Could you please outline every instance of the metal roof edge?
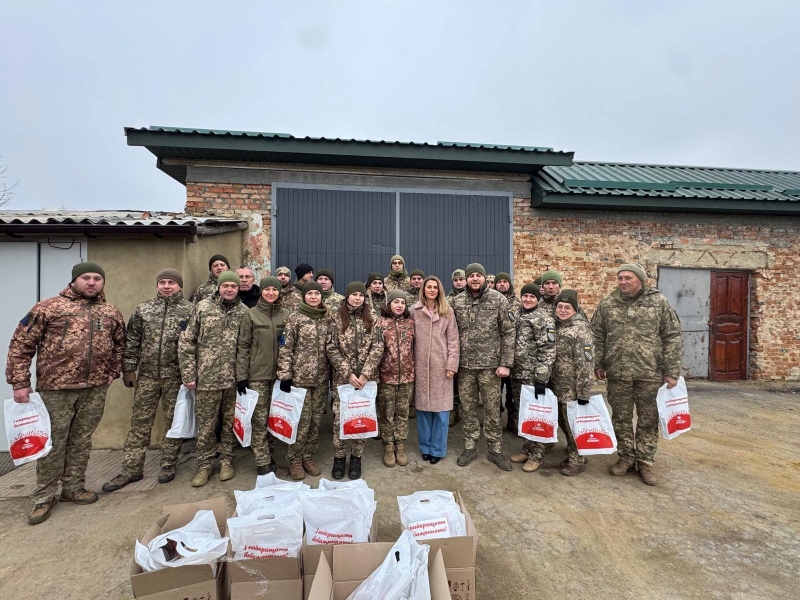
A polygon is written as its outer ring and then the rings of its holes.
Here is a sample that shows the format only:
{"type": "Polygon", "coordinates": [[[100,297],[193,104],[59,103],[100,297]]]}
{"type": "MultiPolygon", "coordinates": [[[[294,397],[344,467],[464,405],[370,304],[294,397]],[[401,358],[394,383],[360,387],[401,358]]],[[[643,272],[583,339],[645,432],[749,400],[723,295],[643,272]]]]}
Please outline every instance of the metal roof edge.
{"type": "Polygon", "coordinates": [[[607,161],[599,161],[581,160],[579,161],[573,161],[573,166],[590,165],[601,166],[624,167],[633,167],[698,170],[733,172],[766,173],[775,174],[786,174],[793,175],[800,174],[800,171],[765,169],[742,168],[730,167],[720,167],[696,165],[689,165],[654,163],[611,162],[607,161]]]}

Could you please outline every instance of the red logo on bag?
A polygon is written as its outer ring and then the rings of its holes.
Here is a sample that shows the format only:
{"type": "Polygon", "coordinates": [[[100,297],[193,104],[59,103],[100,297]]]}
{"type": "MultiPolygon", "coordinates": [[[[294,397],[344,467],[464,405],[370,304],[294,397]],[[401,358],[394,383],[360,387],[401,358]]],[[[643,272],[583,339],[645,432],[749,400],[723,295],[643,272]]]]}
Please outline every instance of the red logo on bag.
{"type": "Polygon", "coordinates": [[[575,438],[576,444],[579,449],[602,449],[613,448],[614,446],[610,436],[607,433],[599,431],[588,431],[583,433],[582,433],[575,438]]]}
{"type": "Polygon", "coordinates": [[[49,437],[43,433],[41,434],[28,435],[18,439],[11,444],[9,449],[11,457],[14,460],[34,455],[45,449],[49,437]]]}
{"type": "Polygon", "coordinates": [[[291,423],[282,417],[274,415],[270,415],[268,419],[268,428],[274,432],[288,438],[292,437],[293,428],[291,423]]]}
{"type": "Polygon", "coordinates": [[[521,433],[541,437],[551,438],[554,436],[555,428],[553,424],[545,421],[537,420],[530,420],[522,422],[521,433]]]}
{"type": "Polygon", "coordinates": [[[361,434],[371,432],[377,432],[377,424],[376,420],[369,417],[356,417],[344,422],[343,429],[345,435],[361,434]]]}
{"type": "Polygon", "coordinates": [[[244,430],[242,422],[239,418],[235,418],[233,424],[233,429],[238,439],[244,439],[244,430]]]}
{"type": "Polygon", "coordinates": [[[669,434],[676,433],[674,432],[690,429],[691,425],[691,418],[689,413],[677,413],[670,418],[667,428],[669,434]]]}

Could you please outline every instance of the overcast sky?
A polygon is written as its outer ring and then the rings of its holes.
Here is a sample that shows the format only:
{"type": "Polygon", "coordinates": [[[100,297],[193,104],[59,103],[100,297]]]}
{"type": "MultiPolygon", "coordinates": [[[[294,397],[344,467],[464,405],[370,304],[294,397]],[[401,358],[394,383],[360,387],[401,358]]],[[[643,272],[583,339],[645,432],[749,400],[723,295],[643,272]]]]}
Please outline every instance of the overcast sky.
{"type": "Polygon", "coordinates": [[[800,4],[797,0],[702,2],[499,1],[231,2],[46,2],[0,1],[0,153],[18,187],[10,209],[131,209],[182,211],[185,188],[155,168],[155,158],[145,148],[127,147],[122,127],[155,125],[278,132],[304,135],[434,142],[438,140],[547,146],[574,151],[576,159],[800,170],[800,45],[797,38],[800,4]]]}

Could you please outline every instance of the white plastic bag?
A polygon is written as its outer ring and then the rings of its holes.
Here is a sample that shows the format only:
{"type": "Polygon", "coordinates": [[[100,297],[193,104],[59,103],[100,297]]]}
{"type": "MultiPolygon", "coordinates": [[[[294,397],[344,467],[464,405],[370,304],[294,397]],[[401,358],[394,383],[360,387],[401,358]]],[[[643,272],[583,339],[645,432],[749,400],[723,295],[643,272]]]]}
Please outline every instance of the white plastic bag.
{"type": "Polygon", "coordinates": [[[191,565],[211,564],[226,553],[229,537],[220,537],[214,513],[210,510],[200,510],[187,525],[157,536],[145,546],[137,540],[135,550],[135,562],[145,571],[153,571],[168,567],[177,567],[191,565]]]}
{"type": "Polygon", "coordinates": [[[9,451],[14,464],[18,466],[46,456],[52,449],[51,431],[49,414],[40,395],[36,392],[29,394],[28,403],[18,403],[11,399],[4,400],[4,410],[5,428],[9,445],[9,451]]]}
{"type": "Polygon", "coordinates": [[[430,547],[424,544],[419,544],[407,529],[401,535],[379,567],[371,574],[348,596],[346,600],[429,600],[431,596],[427,566],[430,547]]]}
{"type": "Polygon", "coordinates": [[[179,390],[175,407],[172,423],[165,437],[179,439],[190,439],[196,437],[197,433],[197,429],[195,409],[195,398],[196,394],[195,390],[189,390],[186,386],[182,385],[179,390]]]}
{"type": "Polygon", "coordinates": [[[248,388],[244,394],[237,393],[233,426],[233,430],[235,435],[242,447],[249,447],[251,443],[252,427],[251,422],[253,413],[257,404],[259,395],[257,391],[252,390],[248,388]]]}
{"type": "Polygon", "coordinates": [[[292,387],[289,394],[280,390],[280,381],[276,380],[273,389],[270,410],[268,420],[268,431],[277,438],[291,445],[295,443],[297,435],[297,429],[302,411],[307,389],[292,387]]]}
{"type": "Polygon", "coordinates": [[[377,382],[369,381],[362,389],[356,390],[352,385],[348,384],[337,386],[340,400],[340,430],[339,435],[340,439],[360,439],[376,437],[378,432],[376,404],[377,392],[377,382]]]}
{"type": "Polygon", "coordinates": [[[420,491],[408,496],[398,496],[397,498],[402,526],[411,532],[416,539],[427,539],[462,536],[466,534],[466,519],[452,492],[439,490],[432,491],[420,491]]]}
{"type": "Polygon", "coordinates": [[[534,386],[524,384],[521,388],[518,422],[518,435],[528,440],[545,443],[557,443],[558,419],[558,399],[548,387],[543,396],[536,396],[534,386]]]}
{"type": "Polygon", "coordinates": [[[617,442],[609,413],[602,395],[594,395],[589,398],[589,404],[581,406],[575,401],[567,402],[567,412],[569,424],[577,446],[579,455],[610,454],[616,452],[617,442]]]}
{"type": "Polygon", "coordinates": [[[359,490],[352,488],[334,490],[311,489],[301,493],[300,497],[306,530],[306,545],[322,545],[359,543],[368,541],[373,517],[376,507],[376,502],[369,502],[359,490]]]}
{"type": "Polygon", "coordinates": [[[688,402],[688,393],[684,379],[681,375],[675,387],[668,389],[666,383],[659,389],[656,400],[658,409],[661,434],[664,439],[672,439],[691,429],[691,419],[688,402]]]}
{"type": "Polygon", "coordinates": [[[298,482],[283,482],[282,484],[266,487],[262,487],[247,491],[234,490],[234,494],[236,502],[236,516],[245,516],[259,510],[277,510],[276,507],[296,501],[304,490],[310,489],[309,485],[298,482]]]}
{"type": "Polygon", "coordinates": [[[346,489],[356,489],[370,502],[374,502],[375,500],[374,490],[369,487],[365,480],[361,479],[346,481],[332,481],[322,477],[319,481],[318,488],[327,490],[346,489]]]}
{"type": "Polygon", "coordinates": [[[243,560],[286,557],[297,558],[302,545],[303,531],[302,507],[296,499],[290,502],[267,509],[258,510],[246,515],[231,518],[227,520],[234,560],[243,560]]]}

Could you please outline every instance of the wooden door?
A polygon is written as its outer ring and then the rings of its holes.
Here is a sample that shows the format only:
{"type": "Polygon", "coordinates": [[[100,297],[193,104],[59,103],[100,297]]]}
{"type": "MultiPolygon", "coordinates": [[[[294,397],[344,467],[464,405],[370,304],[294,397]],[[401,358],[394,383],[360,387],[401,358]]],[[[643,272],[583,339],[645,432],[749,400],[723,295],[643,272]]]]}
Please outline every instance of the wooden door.
{"type": "Polygon", "coordinates": [[[728,272],[712,271],[711,276],[710,343],[709,376],[712,381],[747,379],[747,345],[749,313],[748,300],[748,274],[740,272],[728,272]]]}

